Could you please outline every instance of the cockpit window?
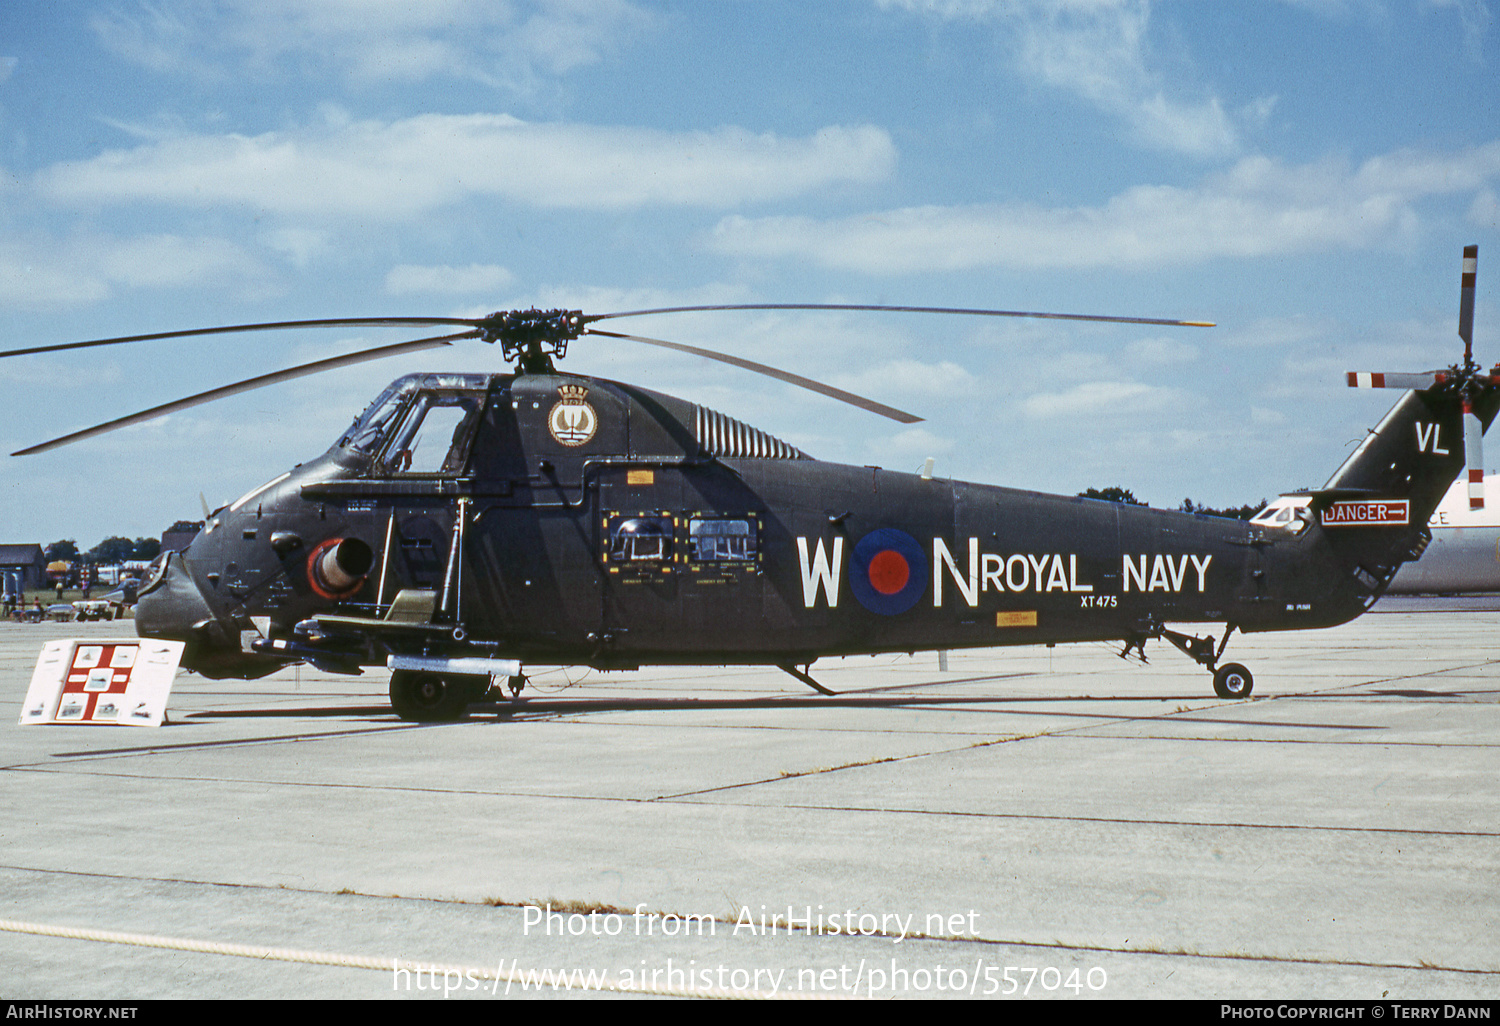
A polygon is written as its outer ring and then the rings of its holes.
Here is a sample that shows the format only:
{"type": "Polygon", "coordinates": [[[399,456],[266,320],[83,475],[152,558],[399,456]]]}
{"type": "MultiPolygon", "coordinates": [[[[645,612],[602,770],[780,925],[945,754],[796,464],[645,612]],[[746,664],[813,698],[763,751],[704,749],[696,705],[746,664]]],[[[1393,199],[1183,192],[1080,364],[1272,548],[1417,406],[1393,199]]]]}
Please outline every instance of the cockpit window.
{"type": "Polygon", "coordinates": [[[1299,533],[1306,524],[1301,518],[1301,512],[1307,508],[1307,500],[1286,502],[1280,505],[1271,505],[1259,512],[1251,519],[1253,523],[1283,527],[1294,533],[1299,533]]]}
{"type": "Polygon", "coordinates": [[[378,450],[388,431],[411,392],[416,389],[417,383],[410,379],[401,379],[389,386],[357,419],[345,436],[340,440],[339,445],[369,455],[378,450]]]}
{"type": "Polygon", "coordinates": [[[483,394],[446,394],[422,393],[411,406],[386,447],[380,466],[387,474],[453,474],[463,470],[484,398],[483,394]]]}
{"type": "Polygon", "coordinates": [[[487,375],[445,373],[408,375],[394,381],[367,407],[336,445],[366,455],[375,455],[383,449],[397,427],[398,421],[404,426],[411,423],[410,419],[401,420],[402,411],[418,392],[438,393],[457,392],[479,397],[480,405],[492,379],[487,375]]]}

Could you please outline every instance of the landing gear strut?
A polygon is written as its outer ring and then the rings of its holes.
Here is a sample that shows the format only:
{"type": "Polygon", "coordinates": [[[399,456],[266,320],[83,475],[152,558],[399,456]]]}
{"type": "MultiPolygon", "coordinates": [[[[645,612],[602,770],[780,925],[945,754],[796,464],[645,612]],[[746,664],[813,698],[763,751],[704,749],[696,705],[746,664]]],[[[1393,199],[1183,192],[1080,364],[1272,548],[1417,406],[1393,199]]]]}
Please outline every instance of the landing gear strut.
{"type": "Polygon", "coordinates": [[[1249,697],[1253,688],[1253,676],[1243,664],[1233,663],[1216,666],[1218,659],[1222,654],[1235,627],[1230,623],[1216,648],[1212,637],[1201,638],[1162,628],[1160,634],[1192,659],[1212,672],[1214,690],[1219,697],[1227,699],[1241,699],[1249,697]]]}

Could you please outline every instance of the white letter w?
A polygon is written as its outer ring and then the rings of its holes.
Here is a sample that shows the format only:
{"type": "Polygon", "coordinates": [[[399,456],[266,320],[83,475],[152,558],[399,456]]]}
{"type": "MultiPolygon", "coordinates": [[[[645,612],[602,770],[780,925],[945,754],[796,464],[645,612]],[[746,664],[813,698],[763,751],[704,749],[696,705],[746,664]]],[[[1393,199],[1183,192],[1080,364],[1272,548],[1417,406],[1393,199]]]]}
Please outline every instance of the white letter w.
{"type": "Polygon", "coordinates": [[[806,537],[798,537],[797,542],[799,551],[805,608],[813,608],[819,585],[823,586],[827,605],[831,608],[836,608],[838,599],[840,570],[842,562],[843,536],[833,538],[833,559],[830,567],[822,539],[818,539],[816,551],[810,562],[806,537]]]}

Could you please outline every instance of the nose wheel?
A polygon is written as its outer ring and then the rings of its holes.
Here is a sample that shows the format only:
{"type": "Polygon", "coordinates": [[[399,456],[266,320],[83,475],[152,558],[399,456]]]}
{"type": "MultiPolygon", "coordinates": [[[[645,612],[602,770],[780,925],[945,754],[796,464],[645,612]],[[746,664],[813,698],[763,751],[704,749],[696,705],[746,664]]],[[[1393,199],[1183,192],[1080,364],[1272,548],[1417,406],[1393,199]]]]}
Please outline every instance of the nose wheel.
{"type": "Polygon", "coordinates": [[[1214,690],[1219,697],[1227,699],[1241,699],[1249,697],[1253,688],[1253,676],[1244,665],[1236,663],[1228,663],[1214,671],[1214,690]]]}

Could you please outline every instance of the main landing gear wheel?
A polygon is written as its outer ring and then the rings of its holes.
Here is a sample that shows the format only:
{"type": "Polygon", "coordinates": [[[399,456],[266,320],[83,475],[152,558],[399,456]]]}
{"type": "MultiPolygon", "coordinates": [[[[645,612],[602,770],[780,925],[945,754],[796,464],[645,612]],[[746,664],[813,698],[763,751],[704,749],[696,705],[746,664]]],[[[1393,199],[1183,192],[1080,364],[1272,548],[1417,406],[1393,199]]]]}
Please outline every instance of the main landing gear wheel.
{"type": "Polygon", "coordinates": [[[1227,699],[1241,699],[1249,697],[1253,688],[1253,676],[1245,666],[1235,663],[1229,663],[1214,672],[1214,690],[1219,697],[1227,699]]]}
{"type": "Polygon", "coordinates": [[[392,673],[390,685],[390,698],[393,710],[404,720],[419,722],[443,722],[461,719],[466,713],[469,704],[482,698],[488,687],[488,678],[399,670],[392,673]]]}

